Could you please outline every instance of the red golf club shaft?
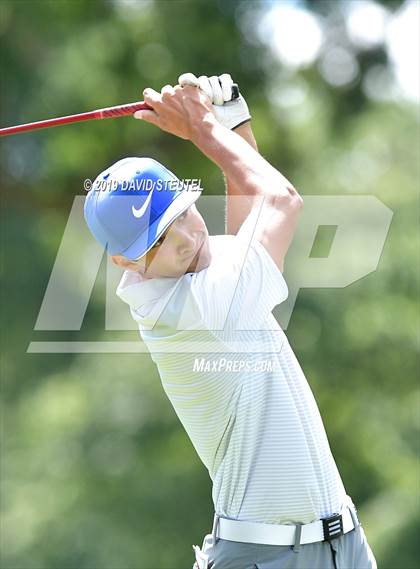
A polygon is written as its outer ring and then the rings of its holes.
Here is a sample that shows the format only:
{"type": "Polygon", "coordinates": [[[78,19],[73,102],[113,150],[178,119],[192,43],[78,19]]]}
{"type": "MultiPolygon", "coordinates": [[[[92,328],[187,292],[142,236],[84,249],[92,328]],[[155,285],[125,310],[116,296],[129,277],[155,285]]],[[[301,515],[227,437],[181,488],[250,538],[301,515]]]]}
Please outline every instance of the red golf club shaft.
{"type": "Polygon", "coordinates": [[[99,109],[93,111],[34,122],[0,129],[0,136],[5,136],[18,133],[23,132],[46,128],[77,122],[96,119],[110,118],[134,114],[135,111],[145,109],[150,109],[150,106],[141,101],[122,105],[99,109]]]}
{"type": "MultiPolygon", "coordinates": [[[[5,136],[13,134],[57,126],[94,119],[113,118],[121,116],[131,115],[138,110],[147,110],[152,108],[142,101],[116,106],[104,108],[88,112],[39,121],[0,129],[0,136],[5,136]]],[[[232,100],[239,98],[239,89],[237,84],[232,84],[232,100]]]]}

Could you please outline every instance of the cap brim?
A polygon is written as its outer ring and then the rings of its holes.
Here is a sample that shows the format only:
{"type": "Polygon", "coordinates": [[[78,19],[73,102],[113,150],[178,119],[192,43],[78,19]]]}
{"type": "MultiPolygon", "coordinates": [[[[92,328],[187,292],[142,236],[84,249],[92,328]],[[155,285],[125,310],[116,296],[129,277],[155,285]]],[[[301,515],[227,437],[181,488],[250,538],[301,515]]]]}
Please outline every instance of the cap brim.
{"type": "Polygon", "coordinates": [[[128,259],[134,261],[144,256],[154,245],[172,222],[201,196],[201,187],[200,189],[188,190],[187,189],[180,191],[178,196],[176,196],[170,205],[161,217],[154,222],[150,224],[147,231],[143,232],[129,247],[120,253],[122,255],[128,259]]]}

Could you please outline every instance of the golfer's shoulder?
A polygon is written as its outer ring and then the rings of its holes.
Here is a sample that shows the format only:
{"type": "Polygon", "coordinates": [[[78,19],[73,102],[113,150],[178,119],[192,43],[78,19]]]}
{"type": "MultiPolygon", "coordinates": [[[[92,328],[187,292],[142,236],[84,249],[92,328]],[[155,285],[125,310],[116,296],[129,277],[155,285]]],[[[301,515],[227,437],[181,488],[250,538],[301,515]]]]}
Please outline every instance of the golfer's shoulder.
{"type": "Polygon", "coordinates": [[[250,240],[243,239],[236,235],[226,234],[211,236],[210,239],[211,263],[209,268],[212,268],[214,272],[230,273],[235,266],[240,266],[244,261],[252,243],[250,240]]]}
{"type": "Polygon", "coordinates": [[[287,286],[280,271],[262,244],[252,238],[246,239],[243,235],[222,235],[211,238],[210,245],[212,256],[210,264],[206,269],[190,275],[190,283],[189,292],[201,318],[211,330],[226,330],[226,326],[246,330],[257,322],[262,322],[269,314],[275,306],[286,299],[288,295],[287,286]]]}
{"type": "Polygon", "coordinates": [[[250,232],[240,230],[237,235],[221,235],[210,237],[210,241],[212,253],[217,254],[220,259],[223,260],[220,264],[223,269],[224,264],[228,259],[235,265],[242,265],[246,261],[250,269],[254,268],[261,268],[261,265],[266,265],[270,269],[277,268],[273,266],[273,262],[267,250],[259,239],[250,232]]]}
{"type": "Polygon", "coordinates": [[[194,281],[197,286],[205,288],[214,284],[218,284],[217,288],[223,291],[224,287],[229,287],[229,281],[235,286],[238,281],[238,277],[242,280],[254,280],[251,273],[258,273],[260,278],[267,272],[279,273],[278,269],[265,249],[264,246],[250,235],[242,234],[235,235],[216,235],[210,237],[210,243],[211,261],[209,267],[202,271],[194,275],[194,281]]]}

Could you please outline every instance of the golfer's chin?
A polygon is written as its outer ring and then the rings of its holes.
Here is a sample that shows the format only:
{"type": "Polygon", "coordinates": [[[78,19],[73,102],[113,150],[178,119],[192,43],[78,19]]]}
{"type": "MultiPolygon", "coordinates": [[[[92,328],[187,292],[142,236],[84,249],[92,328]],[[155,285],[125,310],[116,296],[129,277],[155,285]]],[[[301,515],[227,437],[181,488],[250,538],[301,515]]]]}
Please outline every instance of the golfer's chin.
{"type": "Polygon", "coordinates": [[[210,261],[205,261],[200,259],[200,260],[191,264],[186,271],[186,273],[197,273],[205,269],[210,265],[210,261]]]}

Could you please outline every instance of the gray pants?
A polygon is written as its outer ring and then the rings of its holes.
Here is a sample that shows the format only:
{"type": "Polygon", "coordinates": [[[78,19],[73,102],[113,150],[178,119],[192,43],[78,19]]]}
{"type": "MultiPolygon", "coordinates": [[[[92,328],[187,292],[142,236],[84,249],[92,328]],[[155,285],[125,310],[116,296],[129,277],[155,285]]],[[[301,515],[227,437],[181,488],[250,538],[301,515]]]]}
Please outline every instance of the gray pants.
{"type": "MultiPolygon", "coordinates": [[[[211,533],[204,540],[202,551],[208,555],[208,569],[377,569],[376,561],[366,539],[362,526],[358,525],[355,529],[329,542],[318,542],[296,546],[286,546],[264,545],[229,541],[217,538],[214,545],[211,533]]],[[[205,567],[205,564],[197,563],[194,567],[205,567]]]]}

